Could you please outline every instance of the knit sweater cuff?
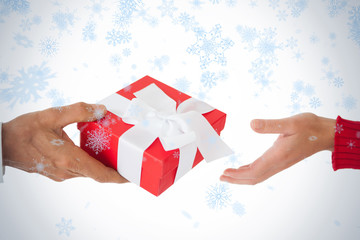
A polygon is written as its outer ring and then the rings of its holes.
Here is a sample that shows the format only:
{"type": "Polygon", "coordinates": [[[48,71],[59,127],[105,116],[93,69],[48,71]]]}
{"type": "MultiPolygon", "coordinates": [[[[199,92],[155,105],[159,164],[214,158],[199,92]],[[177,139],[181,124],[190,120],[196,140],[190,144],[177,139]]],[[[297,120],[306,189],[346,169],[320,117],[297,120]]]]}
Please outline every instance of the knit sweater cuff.
{"type": "Polygon", "coordinates": [[[334,170],[343,169],[345,168],[360,169],[360,122],[342,119],[339,115],[336,120],[335,131],[334,146],[334,150],[332,154],[332,165],[334,170]]]}

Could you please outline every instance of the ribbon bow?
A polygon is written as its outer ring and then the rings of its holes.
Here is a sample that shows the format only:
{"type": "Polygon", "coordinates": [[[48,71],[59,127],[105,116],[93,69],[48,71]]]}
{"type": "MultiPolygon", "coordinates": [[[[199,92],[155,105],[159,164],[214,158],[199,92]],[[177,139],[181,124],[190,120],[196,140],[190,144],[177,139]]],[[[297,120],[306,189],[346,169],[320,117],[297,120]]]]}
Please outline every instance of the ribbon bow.
{"type": "Polygon", "coordinates": [[[232,150],[224,143],[202,114],[214,110],[211,106],[201,101],[191,98],[182,102],[176,109],[176,102],[168,96],[155,84],[150,85],[135,93],[136,98],[130,100],[118,94],[114,94],[99,102],[107,107],[108,110],[122,118],[123,121],[134,126],[119,137],[118,148],[117,171],[124,177],[130,181],[140,185],[141,171],[143,155],[144,152],[158,137],[166,151],[177,149],[180,151],[179,159],[179,163],[175,179],[176,181],[192,168],[195,156],[198,149],[207,162],[232,154],[232,150]]]}

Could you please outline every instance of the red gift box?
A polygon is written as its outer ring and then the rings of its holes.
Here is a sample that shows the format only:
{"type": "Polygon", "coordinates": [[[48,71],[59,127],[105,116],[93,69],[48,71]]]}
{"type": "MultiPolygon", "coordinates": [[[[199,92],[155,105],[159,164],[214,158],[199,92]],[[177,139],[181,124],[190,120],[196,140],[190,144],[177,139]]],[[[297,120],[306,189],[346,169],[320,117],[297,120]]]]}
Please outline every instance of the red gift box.
{"type": "MultiPolygon", "coordinates": [[[[119,137],[132,127],[133,125],[125,123],[120,117],[108,111],[104,118],[94,122],[78,123],[78,128],[80,131],[80,147],[93,157],[100,161],[104,164],[117,170],[117,149],[119,137]]],[[[174,182],[179,162],[179,149],[169,151],[165,151],[158,137],[144,152],[141,169],[141,173],[140,186],[156,196],[158,196],[173,184],[174,182]]],[[[163,92],[177,102],[177,106],[191,97],[171,87],[148,76],[146,76],[119,91],[116,93],[130,100],[135,98],[134,93],[152,84],[156,84],[163,92]]],[[[204,114],[203,115],[218,134],[223,130],[226,118],[226,114],[216,109],[204,114]]],[[[198,149],[193,163],[193,167],[204,159],[198,149]]]]}

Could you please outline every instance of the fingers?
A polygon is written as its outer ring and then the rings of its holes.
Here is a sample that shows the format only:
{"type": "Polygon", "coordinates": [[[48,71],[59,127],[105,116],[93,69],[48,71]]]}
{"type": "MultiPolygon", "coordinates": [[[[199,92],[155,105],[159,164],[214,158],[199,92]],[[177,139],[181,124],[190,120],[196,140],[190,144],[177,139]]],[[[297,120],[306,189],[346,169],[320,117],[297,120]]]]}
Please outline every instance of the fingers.
{"type": "Polygon", "coordinates": [[[256,119],[252,120],[250,124],[252,129],[256,132],[261,133],[269,133],[288,134],[292,134],[294,131],[294,127],[293,120],[290,116],[289,118],[277,119],[270,120],[262,119],[256,119]]]}
{"type": "Polygon", "coordinates": [[[56,127],[62,128],[72,123],[81,122],[87,122],[97,120],[102,118],[106,113],[106,108],[104,105],[90,104],[80,102],[71,105],[58,108],[52,108],[39,112],[39,117],[41,122],[45,123],[47,126],[56,127]]]}
{"type": "Polygon", "coordinates": [[[93,158],[77,146],[72,146],[71,156],[77,156],[75,157],[68,157],[58,162],[59,167],[66,169],[74,174],[78,174],[82,176],[89,177],[99,182],[125,183],[127,180],[121,176],[118,172],[111,168],[107,167],[97,160],[93,158]]]}

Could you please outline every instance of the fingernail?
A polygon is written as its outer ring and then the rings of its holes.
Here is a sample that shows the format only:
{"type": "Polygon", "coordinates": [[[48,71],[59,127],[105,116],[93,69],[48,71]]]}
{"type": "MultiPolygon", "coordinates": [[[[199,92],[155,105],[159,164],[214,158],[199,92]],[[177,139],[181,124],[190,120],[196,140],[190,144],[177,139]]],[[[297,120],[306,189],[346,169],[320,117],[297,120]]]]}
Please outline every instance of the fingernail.
{"type": "Polygon", "coordinates": [[[251,123],[251,127],[256,130],[261,130],[264,126],[264,124],[262,120],[256,119],[254,120],[252,120],[251,123]]]}

